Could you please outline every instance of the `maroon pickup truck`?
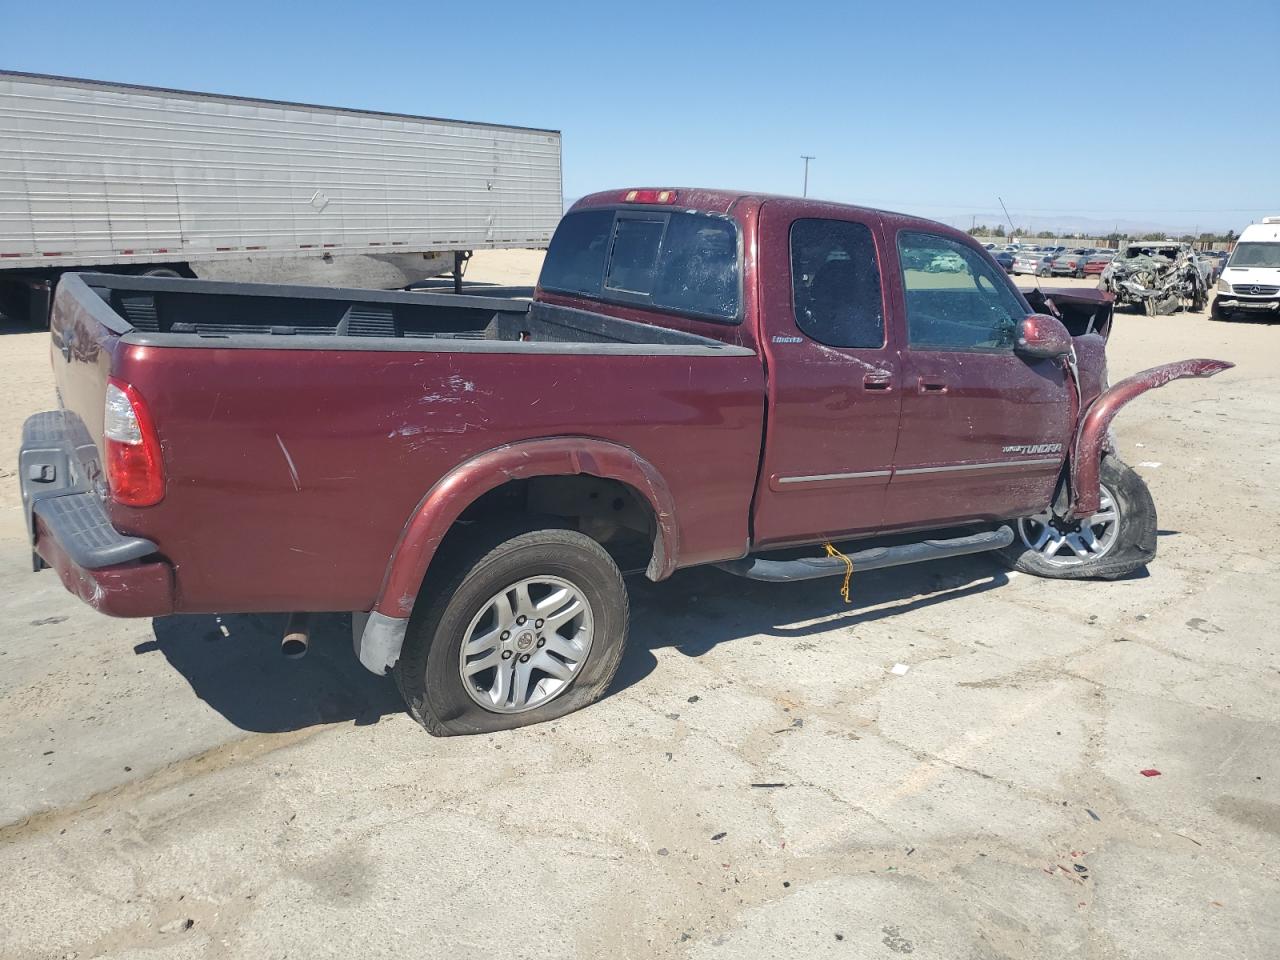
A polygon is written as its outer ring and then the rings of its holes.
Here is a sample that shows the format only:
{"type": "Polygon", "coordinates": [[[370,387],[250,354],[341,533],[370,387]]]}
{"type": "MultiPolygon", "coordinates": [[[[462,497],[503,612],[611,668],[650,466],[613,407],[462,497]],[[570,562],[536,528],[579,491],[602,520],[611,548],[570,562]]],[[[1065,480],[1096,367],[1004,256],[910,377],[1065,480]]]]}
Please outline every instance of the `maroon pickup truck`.
{"type": "Polygon", "coordinates": [[[66,275],[56,291],[51,350],[61,409],[32,417],[24,427],[20,477],[36,567],[52,566],[68,589],[105,614],[139,617],[184,612],[294,611],[285,650],[304,652],[309,612],[352,611],[355,654],[370,671],[393,673],[414,717],[436,735],[492,731],[560,716],[600,698],[618,667],[628,629],[627,571],[662,580],[678,568],[715,563],[728,573],[770,582],[809,579],[983,551],[1046,578],[1117,578],[1155,555],[1155,510],[1144,482],[1109,449],[1108,424],[1127,400],[1178,377],[1213,375],[1231,364],[1199,359],[1152,369],[1107,388],[1104,347],[1111,320],[1110,296],[1093,291],[1043,291],[1025,299],[980,245],[958,231],[914,217],[816,201],[699,190],[639,190],[605,192],[580,200],[563,219],[549,248],[534,300],[288,287],[100,275],[66,275]]]}

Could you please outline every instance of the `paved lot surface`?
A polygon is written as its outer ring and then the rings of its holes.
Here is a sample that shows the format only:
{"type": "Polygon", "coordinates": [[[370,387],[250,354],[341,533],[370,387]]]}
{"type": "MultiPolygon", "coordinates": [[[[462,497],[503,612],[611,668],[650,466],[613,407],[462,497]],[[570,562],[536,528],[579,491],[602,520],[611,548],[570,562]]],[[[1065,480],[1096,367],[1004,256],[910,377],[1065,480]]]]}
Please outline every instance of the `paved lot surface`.
{"type": "MultiPolygon", "coordinates": [[[[1117,422],[1120,453],[1148,479],[1160,511],[1160,555],[1147,576],[1111,584],[1038,582],[974,558],[857,576],[848,608],[831,583],[768,587],[707,571],[685,571],[665,584],[633,583],[634,638],[616,691],[599,705],[555,724],[489,737],[432,740],[404,715],[391,684],[358,668],[342,618],[331,619],[304,662],[281,661],[274,618],[234,616],[112,622],[70,599],[50,573],[29,574],[11,459],[22,417],[52,404],[44,334],[0,334],[0,648],[0,958],[115,958],[401,956],[466,958],[653,957],[1187,958],[1280,956],[1280,658],[1277,577],[1280,326],[1120,315],[1112,343],[1112,378],[1185,355],[1223,357],[1239,367],[1213,380],[1176,383],[1135,403],[1117,422]]],[[[477,256],[473,278],[527,284],[536,256],[477,256]]]]}

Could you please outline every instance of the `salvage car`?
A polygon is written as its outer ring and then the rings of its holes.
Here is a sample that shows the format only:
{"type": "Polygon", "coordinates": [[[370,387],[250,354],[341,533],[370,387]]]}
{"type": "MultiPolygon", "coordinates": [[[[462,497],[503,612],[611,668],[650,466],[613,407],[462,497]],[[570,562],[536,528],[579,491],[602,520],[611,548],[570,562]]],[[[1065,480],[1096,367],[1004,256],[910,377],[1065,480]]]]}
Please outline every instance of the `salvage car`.
{"type": "Polygon", "coordinates": [[[1050,274],[1055,275],[1067,275],[1079,278],[1084,278],[1084,267],[1088,257],[1094,250],[1081,248],[1073,251],[1059,254],[1050,261],[1050,274]]]}
{"type": "Polygon", "coordinates": [[[1040,277],[1047,277],[1051,275],[1051,268],[1055,255],[1051,253],[1036,252],[1038,253],[1020,254],[1014,259],[1013,274],[1030,274],[1040,277]]]}
{"type": "Polygon", "coordinates": [[[969,235],[926,219],[821,201],[704,190],[631,188],[581,198],[555,229],[532,302],[470,296],[293,287],[112,275],[65,275],[57,288],[50,335],[59,407],[25,422],[18,472],[35,567],[50,566],[70,591],[102,613],[143,618],[185,613],[294,611],[283,639],[287,653],[305,652],[312,612],[352,612],[355,658],[377,674],[392,672],[413,716],[434,735],[481,733],[560,717],[602,697],[616,673],[628,633],[627,573],[662,581],[679,569],[708,564],[754,581],[791,582],[984,552],[1021,571],[1056,579],[1117,578],[1139,570],[1156,556],[1156,510],[1146,484],[1110,447],[1111,420],[1132,398],[1179,378],[1210,376],[1232,365],[1209,359],[1166,364],[1107,386],[1105,354],[1112,298],[1094,289],[1021,293],[969,235]],[[962,263],[958,271],[928,270],[941,257],[962,263]]]}
{"type": "Polygon", "coordinates": [[[1203,310],[1207,302],[1209,266],[1195,254],[1190,244],[1176,241],[1132,242],[1116,256],[1100,275],[1100,287],[1114,294],[1117,304],[1134,305],[1150,316],[1171,314],[1185,306],[1195,311],[1203,310]]]}
{"type": "Polygon", "coordinates": [[[1005,271],[1007,275],[1013,273],[1013,267],[1015,256],[1006,250],[993,253],[993,258],[1005,271]]]}
{"type": "Polygon", "coordinates": [[[1114,258],[1114,253],[1109,251],[1101,251],[1088,256],[1084,263],[1083,272],[1085,276],[1096,276],[1101,274],[1106,267],[1114,258]]]}
{"type": "Polygon", "coordinates": [[[1245,228],[1217,282],[1212,314],[1215,319],[1229,319],[1237,314],[1259,317],[1280,316],[1280,216],[1272,216],[1245,228]]]}

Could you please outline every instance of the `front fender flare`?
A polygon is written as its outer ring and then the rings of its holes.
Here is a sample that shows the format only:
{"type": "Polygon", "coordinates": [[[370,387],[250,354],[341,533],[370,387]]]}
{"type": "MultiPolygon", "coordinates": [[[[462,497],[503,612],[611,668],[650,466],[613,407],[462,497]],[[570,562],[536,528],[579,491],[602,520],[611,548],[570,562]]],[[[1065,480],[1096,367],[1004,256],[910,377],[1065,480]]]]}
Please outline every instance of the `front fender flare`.
{"type": "Polygon", "coordinates": [[[1109,427],[1119,410],[1139,395],[1178,379],[1210,377],[1233,367],[1234,363],[1209,359],[1189,359],[1148,369],[1119,382],[1103,393],[1091,404],[1081,420],[1071,454],[1071,488],[1073,495],[1071,514],[1077,517],[1091,515],[1099,510],[1099,482],[1101,459],[1109,427]]]}
{"type": "Polygon", "coordinates": [[[459,465],[438,481],[423,497],[402,532],[388,566],[374,611],[388,617],[404,618],[410,615],[427,569],[446,533],[467,507],[485,493],[509,481],[541,476],[589,475],[626,483],[646,498],[655,518],[655,538],[647,575],[654,580],[662,580],[674,572],[679,545],[674,500],[663,478],[649,462],[629,447],[603,440],[580,437],[560,437],[519,442],[488,450],[459,465]]]}

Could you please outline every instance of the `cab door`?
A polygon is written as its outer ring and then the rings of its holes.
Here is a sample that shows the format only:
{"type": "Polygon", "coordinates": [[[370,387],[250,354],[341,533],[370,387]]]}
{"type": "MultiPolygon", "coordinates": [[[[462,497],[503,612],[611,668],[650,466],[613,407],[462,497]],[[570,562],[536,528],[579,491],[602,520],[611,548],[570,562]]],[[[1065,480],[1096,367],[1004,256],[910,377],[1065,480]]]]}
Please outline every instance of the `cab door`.
{"type": "Polygon", "coordinates": [[[771,199],[762,205],[759,223],[759,268],[761,348],[766,358],[769,395],[764,452],[753,519],[753,542],[759,545],[781,545],[873,531],[882,524],[898,426],[901,384],[896,338],[888,314],[881,274],[879,215],[832,207],[830,213],[814,217],[812,204],[771,199]]]}
{"type": "Polygon", "coordinates": [[[984,255],[959,240],[920,229],[905,228],[895,232],[899,269],[894,279],[905,321],[906,342],[902,354],[902,420],[885,515],[886,526],[899,528],[936,526],[955,522],[1016,518],[1040,511],[1049,503],[1066,453],[1071,427],[1071,386],[1062,360],[1026,359],[1013,351],[1017,330],[1028,309],[1002,272],[984,255]]]}

